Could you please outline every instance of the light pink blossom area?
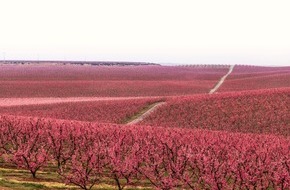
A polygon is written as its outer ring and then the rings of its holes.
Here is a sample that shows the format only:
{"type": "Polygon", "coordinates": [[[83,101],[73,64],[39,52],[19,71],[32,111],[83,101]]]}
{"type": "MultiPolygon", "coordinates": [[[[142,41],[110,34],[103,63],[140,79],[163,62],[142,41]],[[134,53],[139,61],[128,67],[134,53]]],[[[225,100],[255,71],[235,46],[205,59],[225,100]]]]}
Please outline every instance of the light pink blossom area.
{"type": "MultiPolygon", "coordinates": [[[[0,107],[20,106],[25,105],[32,105],[51,104],[61,103],[76,102],[80,102],[99,101],[109,101],[128,100],[140,99],[149,98],[147,97],[76,97],[58,98],[49,97],[45,98],[0,98],[0,107]]],[[[160,98],[158,97],[149,97],[152,98],[160,98]]]]}

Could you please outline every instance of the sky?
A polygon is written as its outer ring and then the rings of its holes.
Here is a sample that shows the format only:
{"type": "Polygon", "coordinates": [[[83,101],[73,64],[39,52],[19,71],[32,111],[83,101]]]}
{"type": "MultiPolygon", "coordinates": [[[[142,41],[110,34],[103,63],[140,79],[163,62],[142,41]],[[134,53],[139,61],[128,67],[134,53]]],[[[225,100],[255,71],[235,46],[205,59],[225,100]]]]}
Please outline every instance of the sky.
{"type": "Polygon", "coordinates": [[[0,0],[0,60],[24,59],[47,60],[111,61],[135,61],[161,63],[166,65],[189,64],[238,64],[261,65],[290,65],[290,0],[272,0],[24,0],[0,0]]]}

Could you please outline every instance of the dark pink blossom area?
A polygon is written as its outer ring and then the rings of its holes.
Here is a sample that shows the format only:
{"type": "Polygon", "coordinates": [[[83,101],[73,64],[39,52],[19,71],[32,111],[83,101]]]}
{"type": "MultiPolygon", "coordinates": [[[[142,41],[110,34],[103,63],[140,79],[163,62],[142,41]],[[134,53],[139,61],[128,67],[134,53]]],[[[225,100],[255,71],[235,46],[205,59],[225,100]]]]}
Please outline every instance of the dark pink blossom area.
{"type": "Polygon", "coordinates": [[[290,186],[289,163],[290,158],[289,150],[290,142],[288,137],[259,134],[248,134],[225,132],[217,132],[205,130],[133,126],[122,127],[117,125],[88,123],[13,117],[4,115],[0,119],[0,140],[1,154],[5,154],[5,160],[31,172],[32,176],[37,176],[37,171],[49,164],[54,163],[62,180],[68,184],[74,184],[84,189],[89,189],[100,182],[105,177],[115,181],[115,186],[120,189],[146,179],[155,189],[174,189],[178,188],[187,189],[246,189],[254,187],[258,189],[286,189],[290,186]]]}

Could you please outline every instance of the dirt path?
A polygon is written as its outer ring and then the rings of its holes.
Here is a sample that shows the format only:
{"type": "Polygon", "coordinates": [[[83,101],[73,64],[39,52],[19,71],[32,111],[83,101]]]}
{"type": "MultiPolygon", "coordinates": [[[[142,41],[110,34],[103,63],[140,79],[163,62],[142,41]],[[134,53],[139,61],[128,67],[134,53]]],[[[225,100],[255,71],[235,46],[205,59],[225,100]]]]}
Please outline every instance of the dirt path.
{"type": "Polygon", "coordinates": [[[214,88],[210,90],[209,94],[211,94],[215,93],[218,89],[223,83],[227,77],[231,74],[233,70],[235,65],[231,65],[227,74],[223,76],[220,80],[215,86],[214,88]]]}
{"type": "Polygon", "coordinates": [[[165,102],[159,102],[157,103],[152,107],[145,112],[140,116],[132,121],[131,121],[125,125],[132,125],[136,124],[140,122],[145,118],[149,116],[150,114],[156,110],[161,106],[167,103],[165,102]]]}
{"type": "Polygon", "coordinates": [[[61,103],[76,102],[84,102],[93,101],[120,100],[125,100],[153,98],[161,98],[159,97],[75,97],[57,98],[50,97],[46,98],[0,98],[0,107],[20,106],[25,105],[32,105],[51,104],[61,103]]]}
{"type": "Polygon", "coordinates": [[[0,187],[0,190],[12,190],[12,189],[5,187],[0,187]]]}

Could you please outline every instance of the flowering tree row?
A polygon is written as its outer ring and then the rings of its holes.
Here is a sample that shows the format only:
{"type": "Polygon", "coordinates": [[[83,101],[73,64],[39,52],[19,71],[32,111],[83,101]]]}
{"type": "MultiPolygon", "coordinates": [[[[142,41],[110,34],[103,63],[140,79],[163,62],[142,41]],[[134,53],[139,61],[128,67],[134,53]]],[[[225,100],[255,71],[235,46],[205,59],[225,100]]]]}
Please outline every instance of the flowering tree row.
{"type": "Polygon", "coordinates": [[[7,107],[1,108],[0,113],[3,114],[8,114],[21,116],[38,117],[50,118],[70,120],[88,121],[92,121],[102,123],[121,123],[126,122],[127,119],[133,116],[140,111],[150,105],[156,102],[163,101],[165,100],[161,98],[141,98],[143,99],[114,100],[110,100],[87,102],[59,103],[59,104],[36,105],[22,106],[7,107]]]}
{"type": "Polygon", "coordinates": [[[210,96],[204,95],[180,98],[174,98],[161,108],[157,110],[144,120],[141,124],[158,126],[173,127],[197,128],[215,130],[223,130],[235,132],[258,133],[263,133],[276,134],[288,136],[290,135],[290,91],[289,87],[284,89],[259,90],[255,91],[215,94],[210,96]]]}
{"type": "Polygon", "coordinates": [[[29,170],[33,177],[37,177],[37,171],[49,163],[57,166],[57,171],[60,177],[65,183],[76,185],[83,189],[90,189],[104,178],[110,178],[114,180],[117,188],[122,190],[126,185],[134,186],[148,180],[153,188],[166,190],[171,189],[278,189],[287,189],[290,185],[290,157],[289,153],[290,141],[288,137],[269,135],[248,134],[184,129],[134,126],[122,127],[115,125],[105,125],[81,122],[70,122],[20,118],[4,116],[0,118],[0,147],[1,157],[8,163],[14,163],[17,167],[29,170]]]}

